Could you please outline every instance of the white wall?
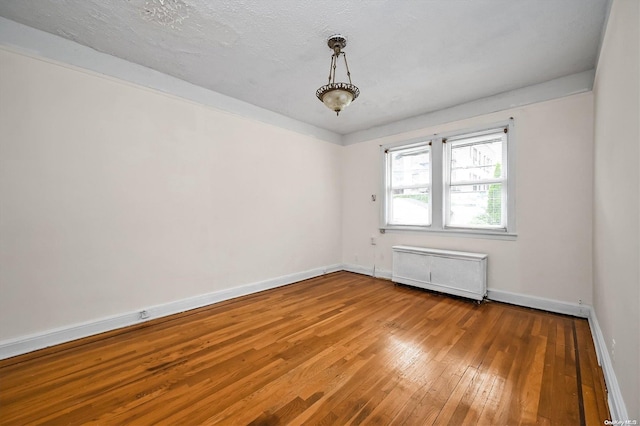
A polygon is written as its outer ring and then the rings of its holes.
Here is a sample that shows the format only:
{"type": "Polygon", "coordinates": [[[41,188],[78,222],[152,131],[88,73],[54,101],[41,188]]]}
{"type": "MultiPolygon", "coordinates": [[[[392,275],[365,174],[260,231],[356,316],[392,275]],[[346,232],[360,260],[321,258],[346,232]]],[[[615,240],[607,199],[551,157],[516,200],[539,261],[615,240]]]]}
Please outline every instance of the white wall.
{"type": "Polygon", "coordinates": [[[370,269],[375,265],[377,270],[391,270],[391,246],[400,244],[488,253],[488,288],[573,303],[592,304],[592,274],[591,270],[593,149],[592,128],[592,93],[587,93],[423,129],[401,135],[374,140],[345,147],[343,207],[343,262],[370,269]],[[517,172],[517,239],[512,241],[444,236],[425,233],[401,231],[378,234],[380,201],[371,202],[371,194],[380,195],[380,145],[432,134],[481,126],[505,120],[514,117],[517,152],[516,162],[517,172]],[[370,236],[377,236],[377,246],[370,245],[370,236]]]}
{"type": "Polygon", "coordinates": [[[594,93],[577,95],[342,147],[89,72],[0,49],[0,342],[143,308],[341,262],[367,269],[391,270],[391,245],[405,244],[489,253],[489,288],[574,303],[594,304],[631,419],[640,419],[640,266],[640,150],[638,69],[640,16],[637,0],[615,0],[599,62],[594,93]],[[501,121],[513,115],[517,145],[517,240],[511,241],[441,236],[411,232],[378,233],[379,203],[370,201],[371,194],[380,195],[380,144],[501,121]],[[378,245],[370,246],[370,236],[377,237],[378,245]]]}
{"type": "Polygon", "coordinates": [[[105,77],[0,49],[0,329],[0,341],[92,320],[340,262],[341,228],[341,147],[105,77]]]}
{"type": "Polygon", "coordinates": [[[617,0],[613,2],[598,65],[594,87],[595,119],[594,248],[594,307],[613,365],[630,419],[640,419],[640,270],[640,211],[639,206],[640,168],[640,91],[639,87],[640,73],[639,62],[640,36],[638,30],[640,23],[639,4],[637,0],[617,0]]]}

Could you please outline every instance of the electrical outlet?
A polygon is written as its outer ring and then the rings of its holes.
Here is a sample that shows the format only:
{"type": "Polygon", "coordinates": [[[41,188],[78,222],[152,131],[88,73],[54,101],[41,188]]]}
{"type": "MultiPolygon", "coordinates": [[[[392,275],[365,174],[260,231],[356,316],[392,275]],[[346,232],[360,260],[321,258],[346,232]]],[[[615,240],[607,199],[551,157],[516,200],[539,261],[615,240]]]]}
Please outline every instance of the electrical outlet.
{"type": "Polygon", "coordinates": [[[612,361],[616,362],[615,361],[615,352],[616,340],[614,339],[612,339],[611,354],[612,361]]]}
{"type": "Polygon", "coordinates": [[[370,239],[371,246],[372,245],[376,245],[377,243],[377,238],[374,236],[373,235],[370,239]]]}
{"type": "Polygon", "coordinates": [[[140,311],[139,315],[139,319],[145,319],[149,318],[149,315],[147,311],[145,310],[141,311],[140,311]]]}

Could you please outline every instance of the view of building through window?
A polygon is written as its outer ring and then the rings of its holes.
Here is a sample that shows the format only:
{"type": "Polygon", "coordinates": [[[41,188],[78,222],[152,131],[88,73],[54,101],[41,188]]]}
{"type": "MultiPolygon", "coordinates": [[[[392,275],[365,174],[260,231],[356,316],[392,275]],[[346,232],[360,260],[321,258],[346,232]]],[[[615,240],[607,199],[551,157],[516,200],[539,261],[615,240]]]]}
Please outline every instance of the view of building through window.
{"type": "Polygon", "coordinates": [[[447,225],[466,227],[499,227],[504,224],[502,202],[503,180],[502,135],[498,135],[498,140],[492,134],[487,139],[473,143],[466,143],[465,141],[453,142],[450,157],[450,171],[449,214],[447,225]]]}
{"type": "Polygon", "coordinates": [[[391,186],[391,201],[389,218],[390,223],[396,224],[424,226],[431,224],[430,189],[431,174],[430,165],[430,153],[429,146],[424,145],[419,147],[400,150],[391,153],[391,186]]]}
{"type": "Polygon", "coordinates": [[[384,148],[385,180],[385,195],[383,226],[396,227],[420,227],[441,230],[453,228],[481,229],[495,231],[507,231],[507,127],[456,135],[450,138],[437,138],[421,142],[384,148]],[[434,162],[438,171],[438,176],[432,176],[434,162]]]}

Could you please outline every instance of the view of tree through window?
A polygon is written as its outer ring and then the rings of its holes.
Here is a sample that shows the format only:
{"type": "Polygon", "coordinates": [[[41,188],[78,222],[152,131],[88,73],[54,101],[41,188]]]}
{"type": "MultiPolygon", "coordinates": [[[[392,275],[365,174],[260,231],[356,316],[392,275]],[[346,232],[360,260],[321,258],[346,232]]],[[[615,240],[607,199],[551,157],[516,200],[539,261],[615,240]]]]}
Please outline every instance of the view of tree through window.
{"type": "Polygon", "coordinates": [[[381,146],[383,173],[383,191],[381,209],[381,229],[398,230],[419,230],[450,233],[496,234],[501,233],[514,235],[515,225],[514,206],[514,186],[508,182],[508,174],[513,172],[514,163],[512,145],[514,141],[509,139],[511,124],[504,123],[493,127],[444,135],[435,134],[427,138],[404,143],[400,141],[381,146]]]}
{"type": "Polygon", "coordinates": [[[450,171],[449,204],[447,225],[457,227],[500,227],[504,225],[503,210],[503,186],[504,177],[502,172],[503,156],[503,133],[498,133],[470,139],[463,139],[451,142],[450,161],[450,171]]]}

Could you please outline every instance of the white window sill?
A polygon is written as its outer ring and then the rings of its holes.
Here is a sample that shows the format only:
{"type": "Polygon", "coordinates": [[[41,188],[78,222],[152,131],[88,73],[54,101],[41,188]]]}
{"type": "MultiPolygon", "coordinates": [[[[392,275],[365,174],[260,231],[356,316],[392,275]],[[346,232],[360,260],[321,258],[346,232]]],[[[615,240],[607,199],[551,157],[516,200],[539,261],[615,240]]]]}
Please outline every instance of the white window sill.
{"type": "Polygon", "coordinates": [[[432,234],[440,236],[487,239],[506,240],[512,241],[517,239],[517,234],[503,231],[497,231],[478,229],[433,229],[425,227],[413,226],[386,226],[380,228],[380,233],[393,232],[415,232],[432,234]]]}

